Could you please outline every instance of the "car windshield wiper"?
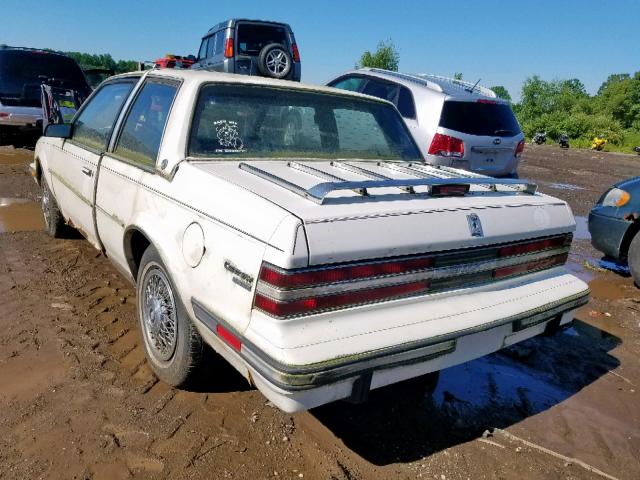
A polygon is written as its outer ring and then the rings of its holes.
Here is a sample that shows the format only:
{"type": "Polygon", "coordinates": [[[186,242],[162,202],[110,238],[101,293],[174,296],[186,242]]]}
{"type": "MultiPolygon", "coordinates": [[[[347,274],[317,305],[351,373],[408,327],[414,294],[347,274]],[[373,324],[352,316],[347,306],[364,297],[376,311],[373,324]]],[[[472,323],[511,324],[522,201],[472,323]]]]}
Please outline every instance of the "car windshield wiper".
{"type": "Polygon", "coordinates": [[[508,129],[499,129],[494,131],[494,135],[506,134],[510,134],[513,135],[513,131],[508,129]]]}

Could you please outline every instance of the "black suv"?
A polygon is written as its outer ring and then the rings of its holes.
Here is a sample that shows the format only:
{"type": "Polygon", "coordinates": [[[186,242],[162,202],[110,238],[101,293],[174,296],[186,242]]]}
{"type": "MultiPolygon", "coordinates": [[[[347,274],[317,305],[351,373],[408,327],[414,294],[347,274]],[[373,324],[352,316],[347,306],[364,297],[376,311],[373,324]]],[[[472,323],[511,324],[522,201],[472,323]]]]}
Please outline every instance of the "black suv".
{"type": "Polygon", "coordinates": [[[197,63],[191,68],[248,75],[261,76],[298,81],[301,79],[301,66],[299,53],[292,30],[288,24],[267,21],[240,19],[232,19],[221,23],[210,29],[203,38],[198,54],[197,63]]]}
{"type": "Polygon", "coordinates": [[[20,141],[41,134],[43,114],[41,84],[75,90],[81,96],[85,98],[92,92],[85,77],[75,60],[62,54],[41,50],[0,45],[0,145],[11,143],[16,144],[16,138],[20,141]]]}

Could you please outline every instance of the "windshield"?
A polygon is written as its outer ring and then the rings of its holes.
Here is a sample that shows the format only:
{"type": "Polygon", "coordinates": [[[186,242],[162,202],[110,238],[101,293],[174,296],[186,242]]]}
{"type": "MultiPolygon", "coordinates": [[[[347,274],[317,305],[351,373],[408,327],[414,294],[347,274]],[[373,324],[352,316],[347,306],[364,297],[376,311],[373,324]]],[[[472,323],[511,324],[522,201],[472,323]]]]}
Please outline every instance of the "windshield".
{"type": "Polygon", "coordinates": [[[231,85],[209,84],[202,89],[198,99],[189,142],[189,155],[193,157],[230,158],[247,158],[266,157],[270,158],[329,159],[347,158],[376,161],[385,160],[421,161],[420,154],[402,119],[393,107],[379,102],[324,93],[299,91],[249,85],[231,85]]]}
{"type": "Polygon", "coordinates": [[[54,54],[30,51],[6,50],[0,52],[0,94],[10,96],[20,96],[31,87],[37,87],[39,96],[39,87],[43,82],[48,83],[53,79],[52,84],[78,88],[84,91],[88,87],[81,70],[74,60],[65,56],[54,54]]]}
{"type": "Polygon", "coordinates": [[[475,102],[451,101],[445,101],[440,120],[441,127],[472,135],[485,136],[510,137],[520,133],[520,127],[511,109],[508,105],[501,103],[475,102]]]}

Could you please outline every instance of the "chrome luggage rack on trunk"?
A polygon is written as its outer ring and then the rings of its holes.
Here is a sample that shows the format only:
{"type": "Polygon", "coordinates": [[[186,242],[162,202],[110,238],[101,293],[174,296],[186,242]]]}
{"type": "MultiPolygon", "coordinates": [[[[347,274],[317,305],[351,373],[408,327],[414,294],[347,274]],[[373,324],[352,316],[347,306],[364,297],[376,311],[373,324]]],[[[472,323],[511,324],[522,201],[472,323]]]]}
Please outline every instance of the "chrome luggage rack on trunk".
{"type": "Polygon", "coordinates": [[[335,191],[351,190],[362,196],[370,196],[369,189],[382,188],[399,188],[406,194],[419,196],[432,195],[433,187],[440,186],[478,185],[493,192],[535,194],[537,190],[537,184],[519,179],[503,179],[487,177],[469,172],[461,172],[452,168],[435,166],[412,162],[378,162],[377,166],[388,170],[419,177],[406,179],[391,178],[360,166],[338,161],[330,162],[333,168],[359,174],[371,179],[354,181],[346,179],[303,163],[289,161],[286,166],[327,181],[306,188],[253,165],[243,162],[239,163],[238,167],[242,170],[271,182],[317,204],[323,204],[328,194],[335,191]],[[413,187],[427,187],[427,191],[418,193],[413,187]],[[508,190],[498,190],[498,186],[506,186],[508,190]]]}

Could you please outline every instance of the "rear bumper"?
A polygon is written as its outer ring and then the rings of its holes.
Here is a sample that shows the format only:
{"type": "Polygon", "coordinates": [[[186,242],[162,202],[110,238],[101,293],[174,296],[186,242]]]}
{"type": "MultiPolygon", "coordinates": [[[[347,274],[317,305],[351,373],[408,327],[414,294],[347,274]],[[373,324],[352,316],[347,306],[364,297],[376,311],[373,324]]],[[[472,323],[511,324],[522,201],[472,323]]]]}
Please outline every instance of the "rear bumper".
{"type": "MultiPolygon", "coordinates": [[[[585,284],[576,279],[572,294],[547,302],[517,313],[494,317],[469,327],[462,321],[456,323],[455,315],[439,320],[456,326],[446,328],[446,333],[423,336],[418,340],[405,341],[414,337],[407,331],[402,332],[403,343],[378,348],[371,348],[356,354],[336,356],[327,360],[303,364],[279,360],[249,339],[233,331],[231,327],[216,317],[195,299],[191,301],[196,318],[212,332],[216,332],[219,325],[233,332],[242,343],[241,349],[232,351],[247,367],[255,384],[268,398],[285,411],[296,411],[311,408],[342,398],[363,399],[369,390],[458,364],[493,352],[507,346],[543,332],[547,323],[555,320],[563,324],[572,321],[574,309],[588,302],[588,290],[585,284]]],[[[338,342],[320,345],[326,355],[336,351],[338,342]]],[[[394,337],[393,333],[384,332],[385,337],[394,337]]]]}
{"type": "Polygon", "coordinates": [[[631,222],[618,218],[599,214],[593,210],[589,213],[588,226],[591,237],[591,242],[594,248],[615,259],[620,260],[620,251],[624,237],[631,224],[631,222]]]}
{"type": "Polygon", "coordinates": [[[473,159],[445,157],[426,154],[425,157],[426,162],[433,165],[446,166],[459,169],[471,171],[480,174],[494,177],[509,176],[516,174],[519,163],[519,158],[514,157],[512,160],[499,167],[495,167],[488,163],[486,167],[479,168],[475,165],[479,163],[473,159]]]}
{"type": "Polygon", "coordinates": [[[42,109],[35,107],[13,107],[0,105],[0,113],[8,114],[0,116],[0,126],[11,127],[31,127],[35,128],[43,121],[42,109]]]}

